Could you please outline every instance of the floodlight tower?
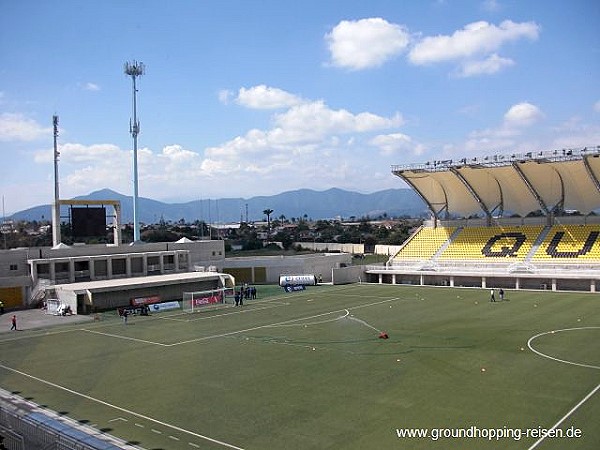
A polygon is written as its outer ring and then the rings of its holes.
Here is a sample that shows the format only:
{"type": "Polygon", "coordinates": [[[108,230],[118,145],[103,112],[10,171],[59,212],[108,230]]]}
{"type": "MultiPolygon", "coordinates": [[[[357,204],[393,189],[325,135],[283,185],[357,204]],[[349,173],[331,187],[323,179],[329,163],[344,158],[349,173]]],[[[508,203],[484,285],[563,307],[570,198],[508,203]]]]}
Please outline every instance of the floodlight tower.
{"type": "Polygon", "coordinates": [[[61,242],[60,215],[59,190],[59,185],[58,162],[60,154],[58,150],[57,140],[59,132],[58,129],[59,119],[58,115],[53,115],[53,136],[54,152],[53,156],[54,162],[54,199],[52,211],[52,226],[53,246],[58,246],[61,242]]]}
{"type": "Polygon", "coordinates": [[[145,70],[145,67],[143,63],[134,60],[133,62],[126,62],[124,66],[124,73],[132,78],[133,94],[133,117],[130,121],[130,132],[133,138],[133,182],[134,186],[133,201],[134,243],[139,242],[140,240],[140,229],[138,217],[138,182],[137,159],[137,139],[140,129],[140,125],[137,118],[136,103],[136,95],[137,91],[136,86],[136,78],[144,74],[145,70]]]}

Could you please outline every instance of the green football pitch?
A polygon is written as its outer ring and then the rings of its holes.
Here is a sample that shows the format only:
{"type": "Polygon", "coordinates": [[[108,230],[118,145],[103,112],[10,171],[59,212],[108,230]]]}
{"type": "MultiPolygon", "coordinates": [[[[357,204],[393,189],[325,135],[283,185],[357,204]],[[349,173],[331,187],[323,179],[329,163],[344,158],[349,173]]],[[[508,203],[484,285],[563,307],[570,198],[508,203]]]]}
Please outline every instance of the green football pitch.
{"type": "Polygon", "coordinates": [[[587,449],[600,448],[600,299],[598,294],[508,291],[504,302],[490,303],[488,290],[375,285],[311,286],[305,292],[285,293],[275,286],[259,288],[259,298],[237,308],[229,305],[213,310],[163,312],[146,317],[131,317],[127,326],[112,313],[95,322],[14,333],[0,333],[0,387],[145,449],[393,449],[400,448],[479,449],[587,449]],[[380,332],[387,332],[389,339],[379,339],[380,332]]]}

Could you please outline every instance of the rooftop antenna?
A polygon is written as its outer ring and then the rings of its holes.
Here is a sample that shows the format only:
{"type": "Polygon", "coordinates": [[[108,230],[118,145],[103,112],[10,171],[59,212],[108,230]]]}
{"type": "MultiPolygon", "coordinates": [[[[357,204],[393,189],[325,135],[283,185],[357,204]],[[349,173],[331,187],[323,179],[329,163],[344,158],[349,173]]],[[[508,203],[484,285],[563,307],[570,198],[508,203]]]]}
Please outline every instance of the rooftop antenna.
{"type": "Polygon", "coordinates": [[[130,121],[130,133],[133,138],[133,183],[134,187],[133,198],[133,212],[134,232],[133,243],[136,243],[140,241],[140,228],[138,216],[138,181],[137,158],[137,139],[140,129],[140,124],[137,118],[136,101],[136,95],[137,91],[136,86],[136,78],[144,74],[145,70],[145,67],[143,63],[134,60],[133,62],[126,62],[124,66],[124,72],[126,75],[131,77],[133,89],[133,117],[130,121]]]}
{"type": "Polygon", "coordinates": [[[59,119],[58,115],[53,115],[53,134],[54,152],[53,156],[54,162],[54,199],[52,211],[52,226],[53,246],[58,246],[61,242],[60,215],[59,189],[59,185],[58,162],[60,154],[58,150],[57,142],[58,134],[58,127],[59,119]]]}

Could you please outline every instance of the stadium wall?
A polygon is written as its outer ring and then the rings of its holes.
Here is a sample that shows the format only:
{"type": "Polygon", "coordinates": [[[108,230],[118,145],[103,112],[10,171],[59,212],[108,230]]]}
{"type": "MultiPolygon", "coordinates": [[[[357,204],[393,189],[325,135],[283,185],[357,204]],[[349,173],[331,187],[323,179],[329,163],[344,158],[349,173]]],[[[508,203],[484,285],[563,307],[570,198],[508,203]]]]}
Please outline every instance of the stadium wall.
{"type": "Polygon", "coordinates": [[[293,245],[295,247],[299,247],[303,249],[320,252],[335,252],[357,254],[365,254],[365,244],[341,243],[332,243],[310,242],[294,242],[293,245]]]}
{"type": "Polygon", "coordinates": [[[416,270],[400,269],[396,267],[374,266],[365,266],[363,281],[380,284],[399,284],[429,286],[470,287],[491,288],[518,289],[564,291],[585,291],[594,293],[600,291],[600,271],[583,272],[579,271],[564,271],[557,270],[551,273],[517,273],[509,274],[492,270],[476,272],[455,272],[449,269],[444,272],[426,270],[422,271],[416,270]]]}
{"type": "Polygon", "coordinates": [[[332,269],[352,265],[352,254],[344,253],[320,253],[318,254],[291,256],[275,256],[241,257],[229,258],[225,260],[223,272],[233,275],[238,283],[278,283],[280,274],[313,274],[317,277],[321,276],[322,282],[332,282],[332,269]]]}
{"type": "Polygon", "coordinates": [[[332,269],[332,284],[336,285],[343,284],[347,284],[359,282],[359,283],[365,280],[365,266],[350,266],[348,267],[344,267],[332,269]]]}

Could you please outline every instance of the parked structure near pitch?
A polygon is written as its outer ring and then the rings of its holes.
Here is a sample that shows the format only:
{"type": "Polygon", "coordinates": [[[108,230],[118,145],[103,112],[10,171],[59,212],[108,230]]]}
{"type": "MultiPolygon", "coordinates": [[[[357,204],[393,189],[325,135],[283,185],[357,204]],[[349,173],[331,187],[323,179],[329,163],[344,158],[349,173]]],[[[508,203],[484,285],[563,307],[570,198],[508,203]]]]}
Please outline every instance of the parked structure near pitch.
{"type": "Polygon", "coordinates": [[[291,275],[281,275],[279,279],[279,286],[294,286],[298,285],[307,286],[313,286],[317,284],[317,279],[315,275],[306,274],[300,275],[291,275]]]}

